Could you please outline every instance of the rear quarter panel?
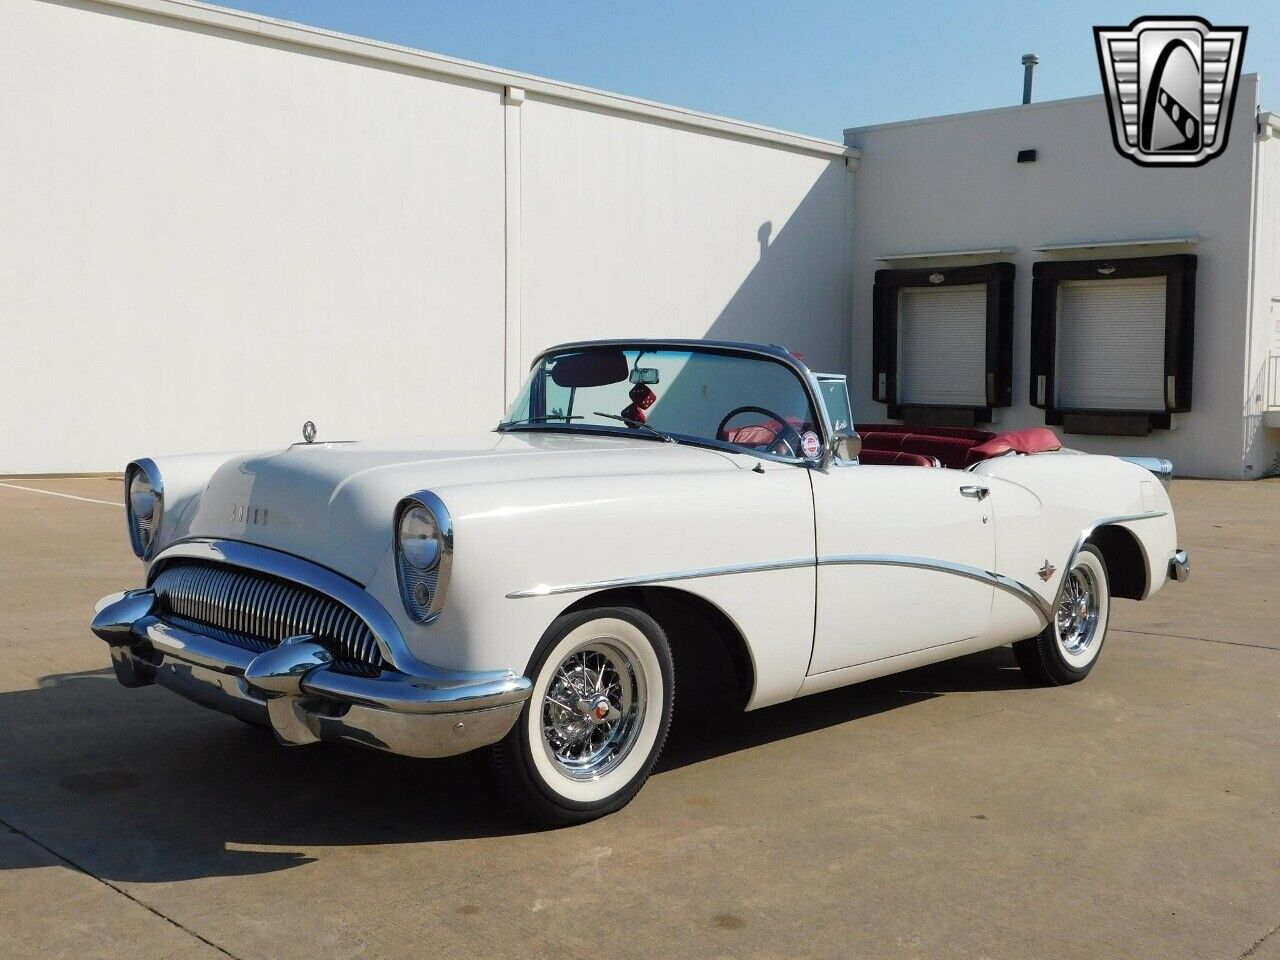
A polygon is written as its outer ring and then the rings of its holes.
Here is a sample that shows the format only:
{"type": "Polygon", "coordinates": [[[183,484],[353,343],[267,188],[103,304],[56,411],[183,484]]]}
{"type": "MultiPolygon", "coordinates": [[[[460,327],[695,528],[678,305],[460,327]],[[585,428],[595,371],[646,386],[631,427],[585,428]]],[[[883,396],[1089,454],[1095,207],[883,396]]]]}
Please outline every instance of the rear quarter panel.
{"type": "MultiPolygon", "coordinates": [[[[1136,535],[1146,567],[1146,597],[1163,587],[1168,563],[1176,548],[1176,526],[1169,498],[1157,478],[1147,470],[1114,457],[1063,452],[998,458],[980,463],[973,472],[990,480],[993,521],[996,525],[996,570],[1030,587],[1045,603],[1053,603],[1081,538],[1098,523],[1114,523],[1136,535]],[[1047,564],[1055,568],[1047,581],[1037,573],[1047,564]]],[[[1027,605],[998,590],[992,616],[992,640],[1005,643],[1037,634],[1042,626],[1027,605]]]]}

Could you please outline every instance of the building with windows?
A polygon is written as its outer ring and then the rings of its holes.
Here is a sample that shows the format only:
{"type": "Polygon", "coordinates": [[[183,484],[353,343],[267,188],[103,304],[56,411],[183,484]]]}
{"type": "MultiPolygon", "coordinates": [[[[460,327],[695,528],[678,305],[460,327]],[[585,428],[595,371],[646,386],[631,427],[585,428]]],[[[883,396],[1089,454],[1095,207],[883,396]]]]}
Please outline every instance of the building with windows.
{"type": "Polygon", "coordinates": [[[1100,452],[1135,452],[1172,459],[1181,475],[1252,478],[1280,470],[1280,262],[1280,123],[1261,110],[1257,76],[1240,80],[1230,137],[1224,155],[1201,167],[1174,170],[1138,167],[1114,149],[1102,95],[846,130],[844,140],[862,154],[854,181],[851,386],[857,419],[1014,428],[1049,424],[1073,447],[1100,452]]]}
{"type": "Polygon", "coordinates": [[[1170,457],[1181,474],[1247,479],[1275,471],[1280,457],[1280,364],[1274,304],[1280,301],[1280,124],[1261,111],[1257,77],[1241,78],[1226,152],[1199,169],[1142,169],[1115,153],[1101,96],[847,130],[842,144],[183,0],[17,0],[0,6],[0,123],[6,131],[5,176],[0,179],[0,404],[0,474],[115,471],[137,455],[283,447],[314,420],[321,440],[484,431],[497,421],[534,355],[553,343],[604,336],[703,337],[779,343],[804,354],[812,369],[850,376],[854,420],[1015,427],[1050,424],[1078,449],[1170,457]]]}

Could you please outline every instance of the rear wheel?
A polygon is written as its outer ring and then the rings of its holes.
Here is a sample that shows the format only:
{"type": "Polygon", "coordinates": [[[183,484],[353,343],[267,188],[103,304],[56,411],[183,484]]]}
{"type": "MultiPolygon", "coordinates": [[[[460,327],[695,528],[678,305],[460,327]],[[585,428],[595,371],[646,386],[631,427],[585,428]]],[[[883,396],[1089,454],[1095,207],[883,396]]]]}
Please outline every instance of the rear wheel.
{"type": "Polygon", "coordinates": [[[1077,682],[1089,674],[1100,655],[1109,621],[1110,587],[1105,563],[1099,550],[1091,544],[1085,544],[1079,551],[1066,575],[1059,604],[1052,621],[1039,636],[1013,643],[1015,657],[1022,671],[1034,682],[1046,685],[1060,685],[1077,682]]]}
{"type": "Polygon", "coordinates": [[[589,821],[622,808],[636,795],[654,766],[666,739],[672,713],[673,675],[671,654],[665,632],[649,615],[635,608],[615,607],[577,612],[556,619],[534,653],[528,673],[535,685],[512,731],[492,749],[497,777],[506,797],[523,817],[538,824],[560,826],[589,821]]]}

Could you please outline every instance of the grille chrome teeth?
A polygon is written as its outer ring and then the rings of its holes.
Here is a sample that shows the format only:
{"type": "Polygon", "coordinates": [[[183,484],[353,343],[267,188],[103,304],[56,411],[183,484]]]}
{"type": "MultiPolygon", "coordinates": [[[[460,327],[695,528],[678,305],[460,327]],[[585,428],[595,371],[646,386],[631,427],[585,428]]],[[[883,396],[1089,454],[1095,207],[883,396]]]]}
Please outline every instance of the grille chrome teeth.
{"type": "Polygon", "coordinates": [[[337,659],[379,670],[386,666],[371,630],[355,612],[332,599],[306,587],[252,572],[205,562],[184,561],[170,564],[157,575],[153,584],[163,612],[273,647],[290,635],[313,634],[337,659]]]}

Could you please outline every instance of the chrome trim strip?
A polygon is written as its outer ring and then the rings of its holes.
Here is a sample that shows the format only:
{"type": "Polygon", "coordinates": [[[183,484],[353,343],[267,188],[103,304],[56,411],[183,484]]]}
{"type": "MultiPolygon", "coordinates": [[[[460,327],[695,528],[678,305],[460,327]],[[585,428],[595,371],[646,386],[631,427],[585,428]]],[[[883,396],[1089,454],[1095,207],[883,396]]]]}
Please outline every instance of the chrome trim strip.
{"type": "Polygon", "coordinates": [[[814,561],[809,558],[728,565],[665,573],[554,585],[543,584],[533,587],[508,593],[505,599],[521,599],[614,588],[645,585],[681,580],[700,579],[719,576],[801,568],[814,566],[814,561]]]}
{"type": "Polygon", "coordinates": [[[1121,456],[1117,458],[1147,470],[1156,476],[1164,487],[1168,489],[1173,478],[1174,466],[1170,460],[1162,458],[1138,456],[1121,456]]]}
{"type": "MultiPolygon", "coordinates": [[[[799,559],[719,566],[672,572],[552,585],[544,584],[506,594],[506,599],[520,599],[686,580],[815,566],[858,565],[900,566],[948,573],[985,583],[1012,595],[1028,604],[1046,624],[1050,622],[1061,598],[1061,584],[1053,602],[1049,602],[1027,585],[1006,575],[959,563],[916,556],[876,554],[824,555],[815,560],[799,559]]],[[[1145,513],[1101,518],[1085,529],[1071,552],[1065,569],[1069,569],[1081,547],[1098,527],[1166,516],[1166,512],[1155,511],[1145,513]]]]}
{"type": "MultiPolygon", "coordinates": [[[[1071,551],[1063,568],[1063,575],[1054,598],[1053,609],[1057,610],[1067,579],[1065,572],[1070,570],[1081,548],[1099,527],[1130,522],[1140,520],[1160,518],[1168,515],[1167,511],[1150,511],[1137,514],[1112,516],[1100,518],[1084,528],[1071,551]]],[[[1150,585],[1150,569],[1146,580],[1150,585]]]]}
{"type": "Polygon", "coordinates": [[[818,566],[854,565],[893,566],[928,570],[955,575],[989,585],[1013,595],[1031,607],[1047,624],[1052,616],[1053,607],[1027,585],[1007,576],[983,569],[949,561],[902,555],[858,554],[818,557],[818,566]]]}

